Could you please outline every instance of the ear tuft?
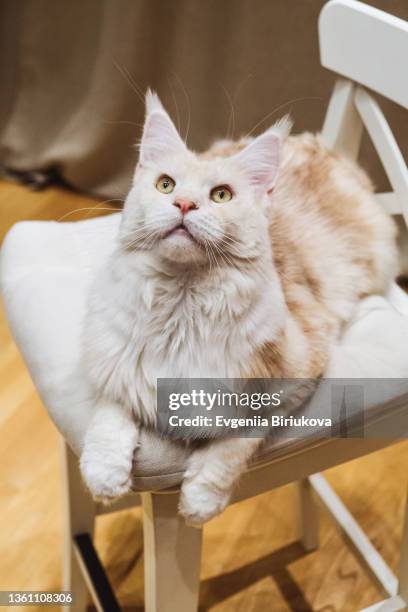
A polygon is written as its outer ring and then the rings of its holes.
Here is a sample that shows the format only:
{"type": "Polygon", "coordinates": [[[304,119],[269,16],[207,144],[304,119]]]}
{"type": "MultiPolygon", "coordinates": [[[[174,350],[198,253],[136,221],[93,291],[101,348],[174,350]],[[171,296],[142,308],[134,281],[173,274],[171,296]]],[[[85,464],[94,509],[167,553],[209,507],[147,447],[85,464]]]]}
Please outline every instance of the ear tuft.
{"type": "Polygon", "coordinates": [[[188,151],[186,146],[156,93],[149,89],[146,91],[146,115],[142,138],[140,144],[139,162],[141,166],[151,163],[154,163],[164,156],[170,156],[176,154],[184,154],[188,151]]]}
{"type": "Polygon", "coordinates": [[[285,116],[262,134],[249,143],[245,148],[236,155],[234,157],[247,177],[252,186],[260,193],[266,193],[271,191],[275,185],[281,161],[283,144],[290,132],[292,126],[292,122],[288,116],[285,116]]]}
{"type": "Polygon", "coordinates": [[[283,143],[289,135],[292,129],[293,125],[293,121],[289,114],[287,114],[277,121],[270,129],[279,136],[283,143]]]}
{"type": "Polygon", "coordinates": [[[146,92],[145,101],[146,112],[146,116],[153,112],[162,112],[166,113],[164,108],[157,93],[148,88],[146,92]]]}

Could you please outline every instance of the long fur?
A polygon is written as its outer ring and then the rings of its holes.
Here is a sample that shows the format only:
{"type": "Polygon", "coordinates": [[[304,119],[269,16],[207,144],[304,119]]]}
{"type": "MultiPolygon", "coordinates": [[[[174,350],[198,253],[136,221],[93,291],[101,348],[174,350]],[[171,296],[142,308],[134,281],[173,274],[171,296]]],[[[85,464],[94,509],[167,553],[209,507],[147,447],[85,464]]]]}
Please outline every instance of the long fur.
{"type": "MultiPolygon", "coordinates": [[[[395,229],[391,220],[376,204],[368,177],[354,164],[327,151],[316,136],[309,134],[286,138],[290,126],[286,120],[253,140],[218,142],[201,157],[188,150],[155,94],[147,97],[147,115],[134,182],[127,199],[116,250],[97,275],[91,291],[83,333],[84,363],[100,403],[86,437],[81,463],[84,478],[94,495],[108,500],[130,489],[130,473],[138,427],[156,425],[155,398],[157,377],[315,377],[323,374],[331,349],[362,296],[385,292],[396,271],[395,229]],[[174,201],[181,197],[199,204],[184,219],[190,238],[170,233],[183,218],[174,201]],[[230,203],[216,204],[208,198],[212,187],[229,184],[234,192],[230,203]],[[175,179],[176,185],[172,194],[159,193],[154,184],[163,173],[175,179]]],[[[261,442],[255,439],[239,439],[214,441],[192,453],[182,487],[180,510],[191,524],[200,524],[220,512],[227,504],[234,484],[261,442]]]]}

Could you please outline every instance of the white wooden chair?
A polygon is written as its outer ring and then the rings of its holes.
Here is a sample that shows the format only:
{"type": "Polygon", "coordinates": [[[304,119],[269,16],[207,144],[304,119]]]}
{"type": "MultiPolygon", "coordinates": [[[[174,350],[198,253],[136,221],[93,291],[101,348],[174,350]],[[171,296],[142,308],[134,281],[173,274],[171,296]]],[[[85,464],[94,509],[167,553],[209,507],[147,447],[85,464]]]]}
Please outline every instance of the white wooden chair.
{"type": "MultiPolygon", "coordinates": [[[[134,494],[109,507],[101,507],[91,499],[81,482],[77,457],[92,408],[90,393],[78,369],[79,333],[87,285],[95,267],[109,251],[121,215],[101,219],[63,224],[40,222],[19,223],[7,234],[2,253],[2,290],[10,326],[45,405],[62,435],[65,512],[65,532],[63,589],[75,591],[74,611],[84,611],[89,589],[98,609],[113,612],[119,607],[92,545],[95,520],[99,514],[142,503],[145,564],[145,601],[148,612],[192,612],[197,609],[202,534],[200,530],[187,527],[177,513],[179,490],[186,454],[184,450],[146,435],[135,469],[134,494]]],[[[319,33],[322,65],[343,77],[335,85],[323,129],[323,138],[329,147],[353,158],[357,157],[363,129],[368,131],[389,178],[393,192],[377,196],[392,214],[402,213],[408,223],[408,175],[406,165],[380,108],[366,87],[387,97],[408,109],[408,77],[404,60],[408,57],[408,23],[353,0],[332,0],[324,6],[319,19],[319,33]]],[[[264,449],[251,465],[242,480],[232,503],[292,482],[297,483],[299,494],[299,535],[307,551],[317,547],[319,522],[316,498],[321,501],[384,592],[386,599],[368,610],[398,610],[407,608],[408,596],[408,517],[404,530],[399,581],[392,573],[324,478],[319,472],[388,445],[392,441],[381,437],[382,425],[392,418],[399,436],[408,432],[408,407],[397,402],[395,409],[390,408],[374,421],[366,420],[366,440],[339,439],[289,442],[264,449]]],[[[408,377],[408,298],[395,284],[387,298],[373,297],[365,300],[333,358],[328,373],[332,376],[385,376],[390,361],[394,360],[394,370],[408,377]],[[353,366],[353,354],[364,355],[368,364],[365,371],[353,366]],[[369,368],[370,354],[375,353],[377,370],[369,368]]]]}

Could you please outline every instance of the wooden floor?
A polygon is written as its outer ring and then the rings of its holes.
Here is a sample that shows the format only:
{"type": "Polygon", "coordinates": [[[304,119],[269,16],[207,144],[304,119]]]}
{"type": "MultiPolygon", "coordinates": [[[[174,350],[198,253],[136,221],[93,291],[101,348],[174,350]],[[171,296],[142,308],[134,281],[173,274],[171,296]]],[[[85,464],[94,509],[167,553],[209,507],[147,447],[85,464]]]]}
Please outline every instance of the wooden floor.
{"type": "MultiPolygon", "coordinates": [[[[381,598],[326,517],[322,517],[320,550],[305,556],[295,539],[294,489],[289,486],[233,506],[205,528],[200,608],[216,612],[317,611],[324,612],[354,612],[381,598]]],[[[0,317],[0,589],[58,590],[60,586],[61,514],[58,441],[58,434],[46,415],[8,330],[4,317],[0,317]]],[[[405,442],[328,472],[328,478],[393,569],[397,570],[401,528],[408,469],[408,444],[405,442]]],[[[141,516],[139,509],[99,518],[96,539],[98,549],[123,607],[127,611],[143,610],[143,564],[141,516]]],[[[97,210],[71,211],[93,207],[98,202],[65,192],[50,189],[42,193],[32,193],[23,188],[0,182],[0,237],[19,219],[76,219],[97,214],[97,210]]]]}

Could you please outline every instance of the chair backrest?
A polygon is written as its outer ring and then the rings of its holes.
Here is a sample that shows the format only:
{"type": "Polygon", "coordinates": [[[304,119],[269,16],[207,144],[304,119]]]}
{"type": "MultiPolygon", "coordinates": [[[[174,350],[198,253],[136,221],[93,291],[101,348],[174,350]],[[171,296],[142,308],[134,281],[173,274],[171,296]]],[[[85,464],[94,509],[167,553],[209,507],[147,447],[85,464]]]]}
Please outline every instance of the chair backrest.
{"type": "Polygon", "coordinates": [[[408,22],[371,7],[357,0],[329,0],[322,9],[319,19],[319,35],[321,64],[344,78],[337,80],[328,108],[322,132],[326,146],[357,159],[364,127],[367,130],[391,184],[393,192],[377,195],[380,202],[392,214],[402,214],[408,227],[408,169],[397,142],[379,105],[365,86],[408,109],[408,22]]]}
{"type": "Polygon", "coordinates": [[[331,0],[324,5],[319,17],[319,35],[321,63],[325,67],[381,94],[408,109],[408,73],[407,69],[408,51],[408,22],[355,0],[331,0]]]}

